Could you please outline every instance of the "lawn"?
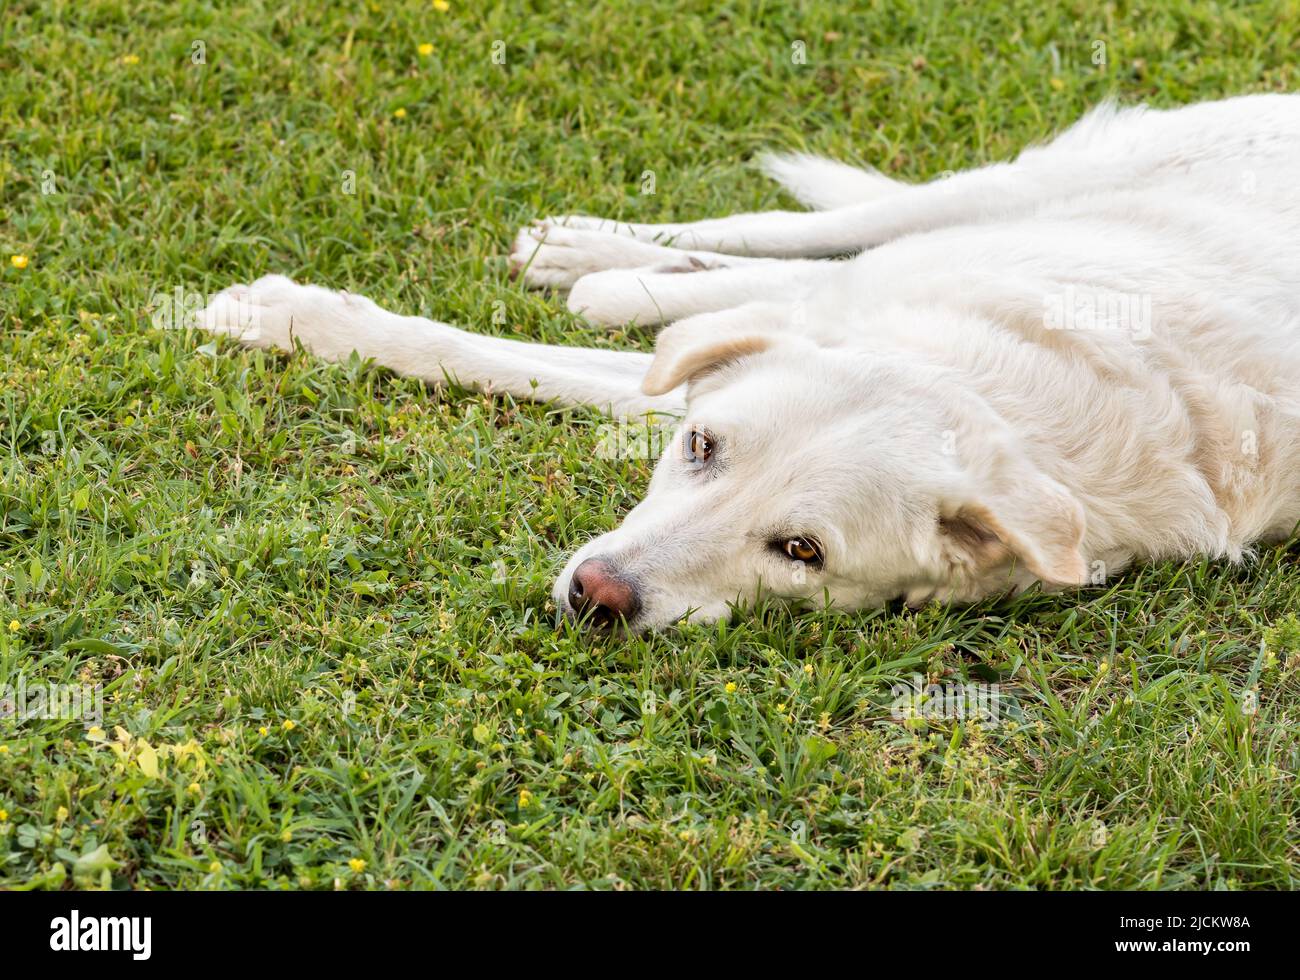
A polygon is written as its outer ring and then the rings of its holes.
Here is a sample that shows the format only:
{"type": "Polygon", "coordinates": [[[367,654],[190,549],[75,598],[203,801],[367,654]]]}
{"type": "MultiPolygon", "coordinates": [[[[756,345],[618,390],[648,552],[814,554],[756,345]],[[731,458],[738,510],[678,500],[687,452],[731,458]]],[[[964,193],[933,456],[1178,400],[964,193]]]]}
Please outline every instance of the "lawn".
{"type": "Polygon", "coordinates": [[[873,1],[869,3],[370,3],[9,0],[0,18],[0,686],[103,685],[103,720],[0,717],[0,887],[227,888],[1291,888],[1299,882],[1300,544],[1261,549],[1254,561],[1136,567],[1104,588],[957,608],[798,615],[774,604],[718,625],[606,640],[556,627],[548,586],[566,551],[615,524],[646,487],[650,461],[605,458],[599,417],[400,380],[371,364],[248,351],[169,324],[159,309],[271,271],[363,293],[384,306],[518,338],[650,349],[647,331],[599,331],[509,279],[503,255],[517,226],[539,215],[579,212],[657,221],[794,205],[749,164],[763,148],[811,149],[917,181],[1015,154],[1109,95],[1163,105],[1298,85],[1298,4],[873,1]],[[999,685],[998,718],[894,718],[892,686],[913,679],[999,685]]]}

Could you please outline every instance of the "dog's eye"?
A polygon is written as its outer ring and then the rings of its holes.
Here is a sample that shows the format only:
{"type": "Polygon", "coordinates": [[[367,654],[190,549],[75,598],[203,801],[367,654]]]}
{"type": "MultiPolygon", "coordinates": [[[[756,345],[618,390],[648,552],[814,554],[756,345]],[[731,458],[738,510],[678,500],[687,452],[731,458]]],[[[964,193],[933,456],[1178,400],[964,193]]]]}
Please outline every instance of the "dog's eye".
{"type": "Polygon", "coordinates": [[[805,537],[793,537],[780,542],[780,550],[790,559],[808,564],[820,564],[823,560],[823,556],[821,546],[816,540],[805,537]]]}
{"type": "Polygon", "coordinates": [[[689,462],[700,464],[706,462],[712,455],[714,448],[714,442],[712,438],[705,430],[696,428],[690,431],[687,435],[684,445],[685,458],[689,462]]]}

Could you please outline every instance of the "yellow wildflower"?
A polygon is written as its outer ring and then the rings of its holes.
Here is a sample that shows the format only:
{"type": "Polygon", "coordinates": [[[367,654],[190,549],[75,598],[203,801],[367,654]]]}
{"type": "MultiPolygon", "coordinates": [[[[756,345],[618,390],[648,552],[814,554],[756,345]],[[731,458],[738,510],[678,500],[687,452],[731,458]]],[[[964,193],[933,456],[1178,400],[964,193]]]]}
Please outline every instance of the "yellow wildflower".
{"type": "Polygon", "coordinates": [[[434,44],[425,42],[419,45],[417,51],[422,56],[430,56],[434,50],[434,44]]]}
{"type": "Polygon", "coordinates": [[[29,256],[22,254],[13,254],[10,259],[11,265],[17,269],[26,269],[29,263],[29,256]]]}
{"type": "Polygon", "coordinates": [[[359,858],[353,858],[348,861],[348,865],[354,873],[361,874],[366,868],[368,863],[364,860],[359,858]]]}

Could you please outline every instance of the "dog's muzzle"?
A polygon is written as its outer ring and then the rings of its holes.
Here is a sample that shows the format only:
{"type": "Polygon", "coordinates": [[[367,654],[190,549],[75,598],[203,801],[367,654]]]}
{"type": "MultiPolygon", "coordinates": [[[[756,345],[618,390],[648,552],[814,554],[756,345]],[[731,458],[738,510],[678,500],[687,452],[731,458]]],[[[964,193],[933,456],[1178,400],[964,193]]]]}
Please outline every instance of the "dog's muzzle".
{"type": "Polygon", "coordinates": [[[607,560],[597,557],[585,559],[575,570],[569,584],[567,596],[572,613],[589,625],[599,628],[608,628],[619,620],[630,623],[640,610],[641,602],[638,588],[630,578],[619,574],[607,560]]]}

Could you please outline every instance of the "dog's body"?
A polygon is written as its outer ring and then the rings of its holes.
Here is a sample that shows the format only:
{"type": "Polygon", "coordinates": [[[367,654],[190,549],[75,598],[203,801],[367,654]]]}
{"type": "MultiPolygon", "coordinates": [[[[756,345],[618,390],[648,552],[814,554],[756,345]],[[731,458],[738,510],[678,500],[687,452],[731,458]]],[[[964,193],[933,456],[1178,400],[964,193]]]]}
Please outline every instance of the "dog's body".
{"type": "Polygon", "coordinates": [[[470,334],[431,321],[385,313],[369,301],[271,277],[221,293],[203,314],[203,325],[263,346],[303,345],[325,358],[358,352],[402,373],[631,415],[655,411],[687,414],[643,501],[619,528],[580,548],[556,583],[557,604],[646,626],[725,615],[731,602],[763,594],[828,599],[849,608],[891,599],[974,599],[1012,587],[1097,583],[1134,560],[1201,555],[1241,557],[1253,541],[1285,538],[1300,520],[1300,96],[1252,96],[1169,111],[1099,109],[1051,143],[1016,160],[916,187],[812,158],[777,158],[768,169],[803,200],[832,210],[744,215],[682,225],[627,225],[581,217],[546,222],[520,233],[511,262],[532,285],[571,287],[570,306],[600,323],[671,321],[654,355],[531,345],[470,334]],[[812,258],[857,252],[849,261],[812,258]]]}

